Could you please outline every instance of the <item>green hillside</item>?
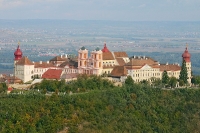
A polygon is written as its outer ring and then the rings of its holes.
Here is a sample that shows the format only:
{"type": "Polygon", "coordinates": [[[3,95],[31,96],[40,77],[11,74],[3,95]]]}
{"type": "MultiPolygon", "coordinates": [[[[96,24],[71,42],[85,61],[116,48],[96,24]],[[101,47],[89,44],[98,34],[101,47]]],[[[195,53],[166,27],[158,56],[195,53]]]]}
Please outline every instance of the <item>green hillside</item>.
{"type": "Polygon", "coordinates": [[[25,132],[29,133],[33,133],[37,132],[42,133],[54,133],[61,131],[65,132],[98,133],[114,133],[138,132],[159,133],[163,132],[170,133],[176,133],[178,132],[183,133],[200,132],[200,89],[187,89],[165,90],[157,88],[151,88],[147,85],[135,84],[131,84],[120,87],[116,87],[100,89],[96,89],[83,92],[80,93],[66,94],[59,95],[55,93],[51,95],[45,95],[35,91],[30,91],[23,94],[17,94],[1,95],[0,100],[0,132],[13,133],[21,133],[25,132]]]}

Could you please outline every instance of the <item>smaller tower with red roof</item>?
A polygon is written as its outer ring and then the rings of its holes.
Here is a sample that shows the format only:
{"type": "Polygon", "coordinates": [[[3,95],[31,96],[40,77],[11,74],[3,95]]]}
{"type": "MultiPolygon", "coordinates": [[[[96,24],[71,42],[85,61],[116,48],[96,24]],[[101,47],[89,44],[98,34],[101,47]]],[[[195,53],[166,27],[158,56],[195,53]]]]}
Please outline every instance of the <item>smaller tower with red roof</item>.
{"type": "Polygon", "coordinates": [[[106,43],[104,43],[104,49],[103,47],[102,52],[110,52],[106,45],[106,43]]]}
{"type": "Polygon", "coordinates": [[[22,55],[22,51],[21,51],[19,46],[20,44],[20,42],[18,42],[18,45],[16,51],[14,53],[14,81],[15,83],[16,69],[16,63],[21,59],[23,54],[22,55]]]}
{"type": "Polygon", "coordinates": [[[188,44],[186,44],[186,47],[184,53],[182,55],[183,60],[185,60],[186,64],[186,66],[188,74],[188,83],[191,83],[191,61],[190,60],[191,56],[189,52],[188,51],[188,44]]]}
{"type": "Polygon", "coordinates": [[[20,49],[19,45],[20,43],[18,41],[18,46],[15,52],[14,53],[14,58],[15,56],[14,60],[17,61],[21,59],[23,54],[22,55],[22,51],[20,49]]]}

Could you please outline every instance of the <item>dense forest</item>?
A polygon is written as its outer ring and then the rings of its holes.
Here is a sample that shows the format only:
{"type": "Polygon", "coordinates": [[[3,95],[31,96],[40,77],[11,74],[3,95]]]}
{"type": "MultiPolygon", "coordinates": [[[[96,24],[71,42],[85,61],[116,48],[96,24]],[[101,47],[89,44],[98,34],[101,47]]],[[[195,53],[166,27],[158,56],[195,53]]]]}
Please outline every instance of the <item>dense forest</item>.
{"type": "Polygon", "coordinates": [[[55,133],[60,131],[73,133],[78,132],[86,133],[93,132],[101,133],[124,132],[155,132],[185,132],[200,132],[200,89],[193,89],[189,88],[181,89],[162,89],[148,85],[150,84],[143,83],[137,84],[128,78],[122,86],[115,86],[109,81],[100,77],[95,76],[93,77],[82,76],[76,81],[66,84],[62,81],[49,81],[45,80],[40,84],[33,86],[31,90],[22,92],[14,91],[8,95],[1,92],[0,99],[0,133],[7,133],[11,132],[22,133],[33,133],[37,132],[42,133],[55,133]],[[54,93],[47,93],[50,91],[54,93]]]}

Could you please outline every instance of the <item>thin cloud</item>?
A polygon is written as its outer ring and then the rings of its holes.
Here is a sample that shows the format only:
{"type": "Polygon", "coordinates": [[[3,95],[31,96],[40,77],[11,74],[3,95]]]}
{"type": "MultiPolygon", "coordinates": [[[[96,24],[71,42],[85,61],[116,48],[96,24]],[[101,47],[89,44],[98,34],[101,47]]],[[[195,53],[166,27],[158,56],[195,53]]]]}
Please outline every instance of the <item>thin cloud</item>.
{"type": "Polygon", "coordinates": [[[63,1],[64,0],[0,0],[0,10],[9,9],[16,8],[29,5],[32,4],[33,6],[37,3],[38,4],[48,4],[46,5],[53,3],[57,2],[56,3],[63,1]]]}
{"type": "Polygon", "coordinates": [[[12,0],[8,1],[4,0],[0,0],[0,10],[9,9],[11,9],[17,7],[23,6],[25,3],[23,1],[19,0],[12,0]]]}

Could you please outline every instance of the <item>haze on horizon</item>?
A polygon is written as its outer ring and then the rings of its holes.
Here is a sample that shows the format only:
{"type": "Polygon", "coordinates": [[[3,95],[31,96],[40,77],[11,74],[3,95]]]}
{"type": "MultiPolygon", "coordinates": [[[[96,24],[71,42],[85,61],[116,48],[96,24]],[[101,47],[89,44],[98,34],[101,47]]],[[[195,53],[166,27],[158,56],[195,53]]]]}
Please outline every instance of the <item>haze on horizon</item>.
{"type": "Polygon", "coordinates": [[[0,0],[0,19],[56,19],[79,20],[104,20],[127,21],[200,21],[200,0],[143,0],[137,1],[139,0],[109,0],[105,1],[99,0],[78,0],[74,1],[68,0],[0,0]]]}

